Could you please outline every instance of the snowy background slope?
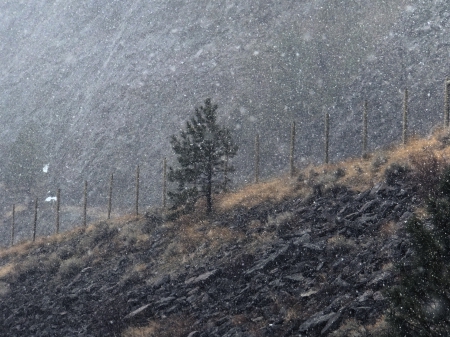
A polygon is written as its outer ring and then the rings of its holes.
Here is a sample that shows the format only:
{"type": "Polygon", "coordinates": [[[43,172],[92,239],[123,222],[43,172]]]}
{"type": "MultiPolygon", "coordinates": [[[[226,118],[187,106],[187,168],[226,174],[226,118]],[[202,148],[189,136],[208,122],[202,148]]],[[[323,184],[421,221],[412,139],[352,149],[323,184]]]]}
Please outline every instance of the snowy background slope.
{"type": "MultiPolygon", "coordinates": [[[[285,170],[288,162],[289,124],[294,119],[298,125],[298,161],[313,161],[322,159],[322,112],[324,107],[331,110],[333,127],[332,158],[359,151],[351,136],[358,134],[357,95],[349,102],[352,91],[370,90],[372,95],[385,84],[381,79],[374,87],[367,76],[374,74],[367,69],[398,66],[391,59],[393,48],[404,39],[401,34],[423,26],[422,18],[438,15],[434,11],[446,6],[444,1],[421,4],[417,1],[339,1],[335,0],[275,1],[200,0],[196,1],[139,0],[126,2],[109,0],[55,1],[2,1],[0,6],[0,153],[5,160],[0,165],[5,182],[4,195],[18,194],[2,201],[5,207],[23,195],[13,183],[10,161],[21,161],[14,146],[21,132],[29,133],[28,147],[36,160],[29,164],[38,166],[35,188],[27,193],[46,196],[60,186],[70,203],[80,203],[83,179],[90,181],[90,198],[101,206],[105,201],[109,174],[114,171],[116,187],[122,190],[115,203],[127,206],[132,202],[134,167],[140,163],[143,184],[142,205],[159,204],[162,157],[171,155],[168,139],[181,128],[196,106],[209,96],[219,104],[220,119],[233,130],[241,149],[236,161],[238,182],[249,180],[253,168],[247,162],[253,154],[253,139],[256,132],[262,132],[263,174],[267,176],[285,170]],[[48,173],[42,172],[42,167],[48,163],[48,173]]],[[[440,81],[444,70],[434,73],[433,64],[420,59],[425,65],[420,70],[440,81]]],[[[446,39],[445,34],[436,36],[434,24],[423,28],[423,39],[446,39]]],[[[405,59],[405,67],[417,65],[419,56],[405,59]]],[[[445,42],[436,52],[440,55],[448,55],[445,42]]],[[[380,107],[385,113],[393,107],[380,107]]]]}

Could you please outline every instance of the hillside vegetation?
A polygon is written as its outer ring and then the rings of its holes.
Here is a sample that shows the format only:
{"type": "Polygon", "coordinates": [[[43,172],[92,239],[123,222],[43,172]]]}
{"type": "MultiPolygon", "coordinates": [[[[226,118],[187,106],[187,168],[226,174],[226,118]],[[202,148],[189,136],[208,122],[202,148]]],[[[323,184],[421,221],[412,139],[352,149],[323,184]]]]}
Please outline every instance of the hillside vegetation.
{"type": "Polygon", "coordinates": [[[129,216],[98,222],[61,234],[38,239],[35,243],[24,242],[0,251],[0,334],[7,336],[124,336],[297,336],[305,332],[310,336],[375,336],[385,329],[384,312],[388,305],[383,294],[385,287],[395,283],[394,264],[404,256],[407,239],[403,230],[404,223],[414,212],[420,217],[427,217],[420,199],[450,159],[449,132],[438,130],[427,138],[413,139],[405,146],[394,146],[375,152],[362,159],[356,158],[328,165],[312,166],[300,172],[293,178],[282,176],[217,196],[215,211],[210,217],[203,213],[205,205],[200,202],[196,205],[197,212],[171,221],[164,221],[168,214],[153,209],[141,216],[129,216]]]}

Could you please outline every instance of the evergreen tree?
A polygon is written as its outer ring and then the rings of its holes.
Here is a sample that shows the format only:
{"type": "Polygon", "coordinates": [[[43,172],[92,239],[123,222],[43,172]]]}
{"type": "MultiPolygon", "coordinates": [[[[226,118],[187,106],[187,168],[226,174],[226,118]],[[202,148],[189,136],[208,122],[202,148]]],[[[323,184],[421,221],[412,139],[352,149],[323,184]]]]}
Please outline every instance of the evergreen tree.
{"type": "Polygon", "coordinates": [[[179,137],[172,136],[171,143],[173,149],[177,156],[178,168],[169,167],[168,180],[178,184],[176,191],[167,193],[173,204],[173,210],[183,205],[186,211],[192,210],[195,203],[200,197],[206,197],[207,214],[212,213],[212,194],[225,190],[227,185],[230,180],[228,174],[233,171],[233,167],[229,164],[229,160],[236,155],[238,148],[233,141],[229,130],[218,125],[216,119],[216,113],[218,106],[212,104],[210,99],[206,99],[203,106],[195,109],[195,116],[186,123],[186,130],[181,131],[179,137]]]}
{"type": "Polygon", "coordinates": [[[450,336],[450,330],[450,185],[450,169],[446,169],[440,180],[436,194],[427,201],[429,220],[422,220],[415,218],[408,222],[406,229],[410,236],[410,247],[412,254],[399,265],[400,283],[389,290],[388,294],[391,304],[388,318],[391,326],[390,336],[450,336]]]}

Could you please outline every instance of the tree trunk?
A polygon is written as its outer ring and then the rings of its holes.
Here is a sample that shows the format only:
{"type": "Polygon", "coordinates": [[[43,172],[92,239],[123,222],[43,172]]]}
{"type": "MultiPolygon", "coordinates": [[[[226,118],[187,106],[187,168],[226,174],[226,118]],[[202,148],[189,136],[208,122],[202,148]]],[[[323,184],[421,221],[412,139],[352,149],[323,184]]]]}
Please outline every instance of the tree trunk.
{"type": "Polygon", "coordinates": [[[213,168],[212,157],[213,149],[209,149],[208,153],[207,172],[207,178],[206,195],[206,199],[207,207],[206,212],[208,215],[212,213],[212,188],[213,168]]]}
{"type": "Polygon", "coordinates": [[[212,165],[210,164],[208,165],[207,180],[207,187],[206,196],[207,208],[206,210],[207,214],[211,214],[212,212],[212,165]]]}

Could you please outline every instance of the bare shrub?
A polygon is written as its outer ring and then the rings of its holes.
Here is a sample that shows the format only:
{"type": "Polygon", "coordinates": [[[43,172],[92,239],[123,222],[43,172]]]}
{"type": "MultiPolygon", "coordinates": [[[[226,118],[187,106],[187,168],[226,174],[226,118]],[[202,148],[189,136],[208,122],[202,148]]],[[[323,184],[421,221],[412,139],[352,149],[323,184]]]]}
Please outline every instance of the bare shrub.
{"type": "Polygon", "coordinates": [[[371,165],[372,167],[372,172],[377,172],[380,170],[381,166],[387,163],[389,159],[389,157],[382,153],[377,155],[376,155],[372,161],[371,165]]]}
{"type": "Polygon", "coordinates": [[[147,327],[130,327],[125,330],[122,337],[183,337],[187,335],[194,330],[192,326],[194,322],[191,317],[188,317],[180,315],[176,315],[165,318],[167,319],[156,322],[152,321],[148,323],[147,327]]]}
{"type": "Polygon", "coordinates": [[[74,276],[79,273],[84,266],[85,265],[84,261],[80,258],[78,258],[72,257],[62,262],[59,268],[59,275],[63,278],[69,278],[74,276]]]}
{"type": "Polygon", "coordinates": [[[398,163],[392,163],[385,171],[385,179],[387,184],[391,186],[394,185],[398,184],[405,181],[407,177],[407,175],[410,171],[410,168],[404,165],[402,165],[398,163]]]}
{"type": "Polygon", "coordinates": [[[335,235],[327,240],[327,248],[332,251],[334,252],[336,251],[347,252],[355,248],[356,244],[353,240],[349,239],[342,235],[335,235]]]}
{"type": "Polygon", "coordinates": [[[433,197],[436,193],[436,187],[441,176],[443,170],[446,165],[445,161],[442,157],[438,157],[433,151],[429,150],[425,150],[422,152],[418,152],[410,155],[409,160],[411,164],[414,169],[412,173],[412,178],[415,184],[419,189],[419,193],[424,197],[433,197]]]}

